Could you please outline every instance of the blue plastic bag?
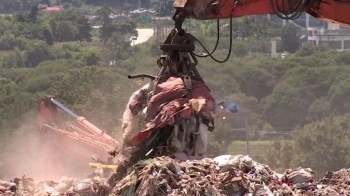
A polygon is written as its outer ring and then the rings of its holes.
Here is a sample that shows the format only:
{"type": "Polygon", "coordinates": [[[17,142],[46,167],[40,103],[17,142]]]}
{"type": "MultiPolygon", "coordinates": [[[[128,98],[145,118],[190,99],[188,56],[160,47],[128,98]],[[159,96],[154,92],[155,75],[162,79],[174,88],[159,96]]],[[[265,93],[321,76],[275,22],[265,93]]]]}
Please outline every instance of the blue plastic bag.
{"type": "Polygon", "coordinates": [[[235,113],[239,111],[239,107],[235,102],[224,100],[225,101],[221,101],[217,104],[219,105],[228,112],[235,113]]]}

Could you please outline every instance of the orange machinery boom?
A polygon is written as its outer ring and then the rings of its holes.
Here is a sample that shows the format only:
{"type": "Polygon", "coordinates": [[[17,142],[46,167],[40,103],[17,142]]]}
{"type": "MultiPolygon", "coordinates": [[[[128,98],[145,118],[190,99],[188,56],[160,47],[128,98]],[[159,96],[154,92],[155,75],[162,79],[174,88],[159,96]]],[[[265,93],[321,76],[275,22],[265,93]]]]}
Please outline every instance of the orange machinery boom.
{"type": "Polygon", "coordinates": [[[283,18],[288,19],[295,19],[299,13],[305,12],[319,19],[336,23],[350,27],[350,0],[175,0],[174,6],[177,10],[175,16],[179,16],[183,18],[187,18],[199,20],[224,19],[225,18],[246,16],[250,15],[273,14],[277,14],[283,18]]]}
{"type": "Polygon", "coordinates": [[[55,100],[53,96],[46,96],[40,100],[38,109],[37,124],[42,128],[43,126],[61,133],[67,135],[67,136],[80,141],[91,146],[107,152],[114,150],[118,142],[110,136],[104,131],[101,130],[83,117],[79,116],[56,100],[55,100]],[[78,123],[88,130],[88,132],[80,128],[68,123],[62,123],[60,116],[58,112],[58,108],[60,108],[75,118],[78,123]],[[62,124],[72,131],[70,131],[60,128],[62,124]]]}

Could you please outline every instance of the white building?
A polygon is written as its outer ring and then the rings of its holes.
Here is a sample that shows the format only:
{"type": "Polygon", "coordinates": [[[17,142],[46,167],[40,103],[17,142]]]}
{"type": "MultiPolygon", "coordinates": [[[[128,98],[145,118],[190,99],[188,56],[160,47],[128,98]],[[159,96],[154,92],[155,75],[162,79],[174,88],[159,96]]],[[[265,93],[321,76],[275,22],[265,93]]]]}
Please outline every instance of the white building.
{"type": "Polygon", "coordinates": [[[341,50],[346,50],[350,49],[350,30],[348,29],[341,28],[341,26],[337,24],[331,23],[329,21],[326,28],[310,27],[308,27],[308,42],[312,42],[316,45],[322,44],[326,44],[329,48],[341,50]]]}
{"type": "Polygon", "coordinates": [[[311,42],[317,45],[322,44],[326,44],[329,48],[341,50],[345,50],[350,49],[350,29],[334,23],[324,21],[311,16],[307,13],[303,13],[300,17],[294,20],[287,21],[282,19],[275,15],[269,15],[270,20],[283,25],[289,22],[293,24],[301,29],[300,45],[306,42],[311,42]]]}

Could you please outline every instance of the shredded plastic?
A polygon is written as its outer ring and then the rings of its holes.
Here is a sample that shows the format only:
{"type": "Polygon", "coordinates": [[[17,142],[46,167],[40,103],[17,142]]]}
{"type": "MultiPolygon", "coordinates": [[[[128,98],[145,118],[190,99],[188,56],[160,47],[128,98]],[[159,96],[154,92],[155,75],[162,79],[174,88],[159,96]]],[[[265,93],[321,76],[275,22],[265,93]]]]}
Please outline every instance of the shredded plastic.
{"type": "Polygon", "coordinates": [[[187,195],[196,196],[221,196],[228,195],[259,196],[272,195],[276,196],[289,195],[350,195],[350,169],[343,169],[333,172],[327,172],[323,178],[316,180],[314,171],[309,168],[300,168],[288,169],[282,174],[273,171],[269,166],[255,162],[249,156],[237,155],[223,155],[213,159],[207,158],[201,160],[177,161],[168,157],[160,157],[141,161],[128,169],[128,175],[117,183],[112,187],[107,183],[108,179],[98,176],[81,180],[64,177],[58,182],[49,181],[41,182],[37,182],[30,178],[23,177],[14,179],[10,182],[0,180],[0,195],[37,196],[58,195],[121,196],[151,196],[155,195],[164,196],[183,196],[187,195]]]}

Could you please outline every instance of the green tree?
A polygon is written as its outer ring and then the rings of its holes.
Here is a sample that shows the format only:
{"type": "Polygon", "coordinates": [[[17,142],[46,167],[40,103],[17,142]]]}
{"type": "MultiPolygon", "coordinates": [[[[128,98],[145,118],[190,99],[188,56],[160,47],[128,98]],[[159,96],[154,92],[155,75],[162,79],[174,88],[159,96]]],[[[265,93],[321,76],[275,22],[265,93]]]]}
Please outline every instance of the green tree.
{"type": "Polygon", "coordinates": [[[348,78],[346,79],[341,81],[337,84],[335,84],[331,86],[329,95],[330,99],[330,103],[329,108],[332,108],[333,111],[339,114],[347,114],[350,109],[350,103],[348,102],[348,98],[350,95],[350,79],[348,78]]]}
{"type": "Polygon", "coordinates": [[[18,22],[23,23],[27,22],[28,12],[20,11],[22,12],[16,12],[13,17],[15,22],[18,22]]]}
{"type": "Polygon", "coordinates": [[[13,50],[14,48],[18,48],[22,50],[25,48],[27,41],[24,37],[17,37],[13,34],[9,33],[11,32],[7,32],[2,36],[0,38],[0,50],[13,50]]]}
{"type": "Polygon", "coordinates": [[[26,60],[24,55],[22,51],[21,51],[16,48],[15,51],[16,63],[16,67],[24,67],[25,63],[26,60]]]}
{"type": "Polygon", "coordinates": [[[36,4],[33,6],[32,6],[29,12],[27,11],[16,12],[14,16],[14,18],[16,22],[27,23],[34,23],[36,22],[39,11],[38,5],[36,4]]]}
{"type": "Polygon", "coordinates": [[[131,48],[130,43],[131,42],[125,41],[124,35],[117,33],[119,32],[116,32],[112,34],[113,35],[109,38],[108,45],[108,46],[113,53],[115,58],[118,59],[125,59],[129,53],[129,49],[131,48]]]}
{"type": "Polygon", "coordinates": [[[17,67],[16,66],[16,55],[14,54],[9,54],[7,55],[3,58],[2,67],[7,68],[17,67]]]}
{"type": "Polygon", "coordinates": [[[91,66],[92,65],[97,65],[101,59],[101,57],[95,52],[89,52],[89,53],[85,55],[83,60],[86,64],[87,65],[91,66]]]}
{"type": "Polygon", "coordinates": [[[54,35],[49,25],[42,23],[28,24],[30,23],[25,23],[23,24],[17,24],[18,26],[18,32],[19,36],[23,36],[28,39],[34,39],[43,40],[49,45],[53,45],[54,43],[54,35]]]}
{"type": "Polygon", "coordinates": [[[330,49],[325,46],[321,45],[320,46],[316,46],[312,43],[307,43],[303,45],[295,54],[296,56],[305,57],[315,55],[313,54],[326,51],[328,52],[329,50],[330,49]]]}
{"type": "Polygon", "coordinates": [[[150,8],[151,4],[150,0],[140,0],[141,7],[144,8],[150,8]]]}
{"type": "Polygon", "coordinates": [[[284,168],[301,166],[302,167],[308,167],[313,169],[321,177],[327,171],[334,171],[346,167],[350,163],[350,159],[347,153],[350,149],[349,145],[350,141],[349,133],[350,127],[350,118],[349,114],[344,116],[338,116],[328,117],[322,120],[316,121],[296,130],[293,134],[291,141],[282,142],[277,146],[273,146],[270,151],[270,156],[267,156],[267,163],[274,167],[275,163],[276,163],[272,156],[278,157],[279,167],[284,168]],[[285,153],[284,157],[280,156],[285,153]]]}
{"type": "Polygon", "coordinates": [[[235,48],[238,48],[236,49],[234,49],[233,52],[235,55],[235,56],[239,57],[243,57],[247,55],[248,54],[248,50],[247,46],[244,42],[240,41],[238,41],[234,42],[234,44],[235,48]]]}
{"type": "Polygon", "coordinates": [[[61,3],[68,3],[72,4],[73,0],[61,0],[61,3]]]}
{"type": "Polygon", "coordinates": [[[92,28],[89,23],[87,18],[83,15],[78,15],[77,20],[78,33],[76,37],[77,40],[82,41],[86,41],[91,42],[92,40],[92,35],[90,33],[92,29],[92,28]]]}
{"type": "Polygon", "coordinates": [[[52,59],[49,47],[44,41],[38,40],[33,40],[28,43],[28,44],[25,51],[26,61],[26,66],[30,67],[34,67],[43,61],[52,59]]]}
{"type": "Polygon", "coordinates": [[[90,35],[91,28],[88,22],[88,19],[83,15],[76,12],[72,10],[64,10],[62,11],[53,13],[49,19],[49,24],[50,24],[55,41],[63,42],[70,41],[78,41],[76,40],[82,41],[86,40],[87,41],[91,41],[91,33],[90,35]]]}
{"type": "Polygon", "coordinates": [[[102,26],[100,29],[100,37],[101,41],[103,41],[106,45],[108,39],[112,34],[112,22],[109,16],[113,13],[113,12],[109,6],[105,5],[104,6],[96,11],[96,15],[97,15],[99,20],[102,21],[102,26]]]}
{"type": "Polygon", "coordinates": [[[137,34],[138,32],[136,30],[136,25],[133,21],[127,20],[129,21],[126,21],[122,23],[120,23],[113,25],[113,29],[117,32],[123,35],[137,34]]]}
{"type": "Polygon", "coordinates": [[[78,34],[78,29],[74,22],[68,20],[65,20],[61,21],[57,21],[56,26],[55,26],[53,31],[55,39],[55,40],[60,42],[73,41],[75,36],[78,34]]]}
{"type": "Polygon", "coordinates": [[[270,94],[274,86],[273,76],[266,70],[263,69],[255,66],[256,65],[249,65],[248,63],[248,65],[236,70],[233,74],[235,79],[238,83],[242,92],[249,96],[253,96],[259,100],[260,100],[270,94]]]}
{"type": "Polygon", "coordinates": [[[39,11],[38,4],[34,4],[36,5],[32,6],[27,18],[27,22],[35,23],[37,19],[38,13],[39,11]]]}
{"type": "Polygon", "coordinates": [[[71,8],[72,4],[67,2],[63,3],[63,6],[62,7],[67,10],[67,9],[71,8]]]}
{"type": "Polygon", "coordinates": [[[10,21],[5,19],[4,17],[0,17],[0,38],[7,30],[8,32],[8,29],[12,26],[10,21]]]}
{"type": "Polygon", "coordinates": [[[291,23],[287,23],[281,30],[281,50],[283,51],[292,52],[292,53],[298,50],[299,46],[298,28],[293,24],[291,23]]]}
{"type": "Polygon", "coordinates": [[[72,4],[74,7],[78,7],[77,8],[82,6],[83,4],[82,0],[72,0],[72,4]]]}

